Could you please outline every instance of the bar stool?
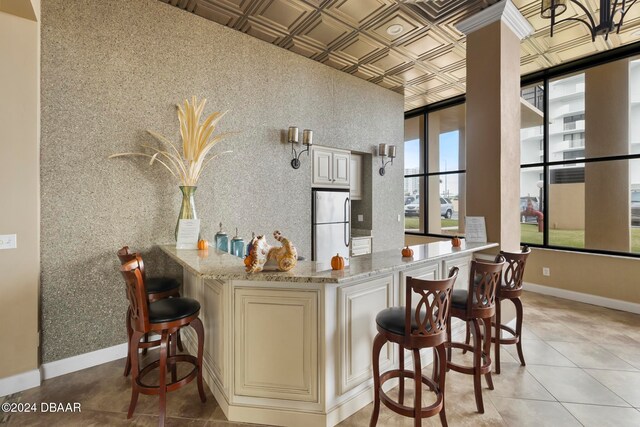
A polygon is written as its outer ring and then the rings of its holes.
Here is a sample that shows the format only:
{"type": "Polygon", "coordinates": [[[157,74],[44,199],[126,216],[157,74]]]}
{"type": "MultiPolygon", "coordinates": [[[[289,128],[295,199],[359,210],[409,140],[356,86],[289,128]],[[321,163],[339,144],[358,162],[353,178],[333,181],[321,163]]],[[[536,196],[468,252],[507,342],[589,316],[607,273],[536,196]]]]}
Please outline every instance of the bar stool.
{"type": "Polygon", "coordinates": [[[442,280],[422,280],[408,277],[406,281],[406,293],[405,306],[388,308],[378,313],[376,320],[378,333],[374,339],[373,350],[374,408],[370,422],[371,427],[377,424],[381,400],[390,410],[407,417],[414,417],[414,426],[421,426],[421,419],[439,414],[442,425],[447,426],[445,407],[445,388],[446,358],[445,349],[447,320],[449,316],[454,283],[459,269],[455,267],[450,271],[449,278],[442,280]],[[390,370],[380,375],[379,366],[379,357],[382,347],[389,341],[399,345],[399,369],[390,370]],[[427,377],[421,373],[420,349],[429,347],[434,348],[433,379],[427,377]],[[393,378],[399,378],[399,403],[391,400],[382,388],[383,383],[393,378]],[[414,407],[404,406],[404,378],[413,378],[415,382],[414,407]],[[422,407],[422,382],[436,395],[436,402],[429,406],[422,407]],[[404,349],[413,351],[414,371],[404,369],[404,349]],[[414,310],[412,307],[412,293],[418,294],[420,298],[414,310]]]}
{"type": "Polygon", "coordinates": [[[503,273],[503,279],[500,286],[497,290],[496,299],[496,312],[494,325],[496,329],[495,336],[491,339],[495,344],[494,358],[495,358],[496,373],[500,374],[500,344],[516,344],[519,358],[522,366],[526,365],[523,353],[521,339],[523,316],[523,307],[520,297],[522,293],[523,280],[526,262],[531,251],[525,244],[522,248],[520,253],[513,253],[501,251],[498,257],[502,256],[506,261],[506,267],[503,273]],[[503,300],[510,300],[514,305],[516,309],[516,326],[515,330],[501,323],[501,307],[500,302],[503,300]],[[512,335],[506,338],[501,338],[501,329],[512,335]]]}
{"type": "Polygon", "coordinates": [[[162,299],[149,304],[140,266],[142,261],[139,255],[136,259],[126,262],[120,269],[126,283],[126,292],[129,303],[131,324],[133,331],[129,344],[132,367],[132,394],[127,419],[131,418],[135,409],[139,393],[151,395],[159,395],[160,415],[159,425],[164,426],[166,411],[166,394],[182,387],[197,378],[198,391],[202,402],[206,402],[202,377],[202,367],[204,336],[203,324],[199,318],[200,304],[196,300],[180,297],[162,299]],[[155,332],[161,335],[160,358],[140,369],[138,357],[139,348],[143,344],[140,340],[144,334],[155,332]],[[187,354],[177,354],[177,341],[176,334],[179,329],[189,325],[195,329],[198,339],[198,357],[187,354]],[[143,383],[144,376],[159,367],[159,385],[155,386],[143,383]],[[177,362],[186,362],[193,365],[193,369],[181,379],[177,378],[177,362]],[[167,367],[171,372],[171,382],[167,384],[167,367]]]}
{"type": "Polygon", "coordinates": [[[478,413],[484,413],[484,409],[482,397],[481,376],[484,375],[490,390],[494,389],[491,374],[492,365],[490,356],[491,336],[491,320],[495,314],[496,298],[496,290],[500,283],[504,259],[499,256],[500,262],[494,263],[472,261],[468,289],[455,289],[452,294],[451,315],[447,323],[447,369],[474,376],[474,392],[478,413]],[[452,342],[451,333],[451,317],[459,318],[467,324],[472,323],[474,336],[473,347],[466,343],[452,342]],[[451,348],[458,348],[473,352],[473,366],[466,366],[451,362],[451,348]],[[480,321],[482,321],[485,333],[481,335],[480,326],[480,321]]]}
{"type": "MultiPolygon", "coordinates": [[[[148,302],[151,303],[165,298],[174,297],[181,297],[179,292],[180,284],[176,279],[168,277],[163,277],[147,278],[145,273],[144,264],[141,257],[140,257],[139,266],[145,286],[146,293],[148,302]]],[[[132,253],[128,246],[123,246],[117,253],[119,259],[122,265],[140,256],[140,253],[132,253]]],[[[146,354],[147,348],[160,345],[160,339],[148,341],[148,333],[144,337],[144,342],[141,348],[143,348],[143,354],[146,354]]],[[[125,377],[129,375],[131,367],[130,352],[128,346],[127,357],[124,373],[125,377]]],[[[126,324],[128,340],[130,340],[132,333],[130,314],[128,310],[126,320],[126,324]]],[[[178,334],[177,342],[179,350],[183,352],[183,347],[178,334]]]]}

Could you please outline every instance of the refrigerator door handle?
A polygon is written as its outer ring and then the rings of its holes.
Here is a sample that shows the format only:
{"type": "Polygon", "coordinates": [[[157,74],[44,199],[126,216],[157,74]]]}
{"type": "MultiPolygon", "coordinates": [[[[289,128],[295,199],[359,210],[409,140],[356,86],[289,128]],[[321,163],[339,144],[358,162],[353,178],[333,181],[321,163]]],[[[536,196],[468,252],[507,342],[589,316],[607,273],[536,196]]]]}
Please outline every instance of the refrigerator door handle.
{"type": "Polygon", "coordinates": [[[348,196],[345,200],[344,207],[344,242],[346,247],[350,247],[349,246],[350,235],[348,239],[347,234],[347,228],[349,227],[349,223],[347,220],[347,210],[349,206],[349,198],[348,196]]]}

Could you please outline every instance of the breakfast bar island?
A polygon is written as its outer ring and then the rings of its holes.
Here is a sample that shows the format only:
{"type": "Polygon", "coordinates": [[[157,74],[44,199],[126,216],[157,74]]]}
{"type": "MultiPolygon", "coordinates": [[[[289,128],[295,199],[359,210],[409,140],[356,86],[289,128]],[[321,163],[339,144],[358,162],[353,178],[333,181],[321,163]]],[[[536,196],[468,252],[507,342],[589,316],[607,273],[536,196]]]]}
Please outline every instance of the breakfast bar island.
{"type": "MultiPolygon", "coordinates": [[[[388,307],[404,305],[404,284],[407,277],[434,279],[446,277],[453,266],[460,269],[455,288],[467,289],[469,264],[475,253],[496,247],[495,243],[464,243],[455,249],[449,241],[412,246],[413,257],[402,257],[401,250],[378,252],[350,259],[349,265],[342,271],[321,270],[318,263],[301,260],[290,272],[266,271],[253,274],[246,273],[242,259],[213,249],[207,251],[179,250],[170,245],[161,246],[162,251],[184,268],[183,296],[197,299],[201,305],[200,317],[205,327],[204,378],[229,421],[288,426],[333,426],[373,401],[371,352],[376,330],[375,318],[378,312],[388,307]]],[[[383,371],[398,363],[398,352],[388,344],[381,354],[380,367],[383,371]]],[[[195,351],[195,332],[187,327],[183,337],[188,350],[195,351]]],[[[432,355],[426,352],[422,356],[424,364],[430,363],[432,355]]],[[[407,351],[407,366],[411,366],[409,356],[407,351]]]]}

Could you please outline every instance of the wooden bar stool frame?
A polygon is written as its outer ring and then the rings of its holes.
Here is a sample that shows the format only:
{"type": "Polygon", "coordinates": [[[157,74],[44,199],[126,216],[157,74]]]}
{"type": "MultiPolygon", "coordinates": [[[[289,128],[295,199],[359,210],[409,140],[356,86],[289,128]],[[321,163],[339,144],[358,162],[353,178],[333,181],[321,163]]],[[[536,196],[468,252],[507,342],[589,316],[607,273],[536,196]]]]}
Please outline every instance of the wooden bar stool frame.
{"type": "Polygon", "coordinates": [[[526,366],[522,348],[522,344],[521,340],[523,319],[523,306],[520,297],[522,293],[524,273],[527,259],[531,251],[529,247],[524,245],[520,253],[514,253],[502,251],[496,258],[503,257],[506,261],[506,267],[503,273],[503,279],[500,286],[497,290],[496,300],[495,329],[495,337],[491,338],[495,345],[494,355],[495,361],[495,373],[500,374],[500,346],[503,344],[511,345],[516,344],[518,355],[522,366],[526,366]],[[509,300],[514,304],[516,311],[516,326],[515,330],[509,326],[501,324],[501,307],[500,302],[503,300],[509,300]],[[501,333],[502,329],[511,335],[510,337],[502,338],[501,333]]]}
{"type": "MultiPolygon", "coordinates": [[[[129,246],[123,246],[117,253],[119,259],[122,265],[133,260],[138,259],[139,268],[144,282],[146,279],[145,268],[140,254],[136,252],[130,252],[129,246]]],[[[152,303],[161,299],[173,297],[180,297],[179,287],[165,292],[146,292],[148,303],[152,303]]],[[[143,349],[143,354],[146,354],[148,348],[155,347],[161,344],[161,338],[149,341],[149,336],[145,333],[143,340],[139,347],[143,349]]],[[[133,331],[131,324],[131,313],[128,309],[126,316],[126,325],[128,341],[129,345],[133,331]]],[[[127,352],[127,357],[124,372],[125,377],[129,375],[131,368],[130,348],[128,347],[127,352]]],[[[184,351],[179,332],[178,331],[176,339],[177,345],[180,351],[184,351]]]]}
{"type": "Polygon", "coordinates": [[[442,425],[447,426],[445,407],[446,354],[445,350],[447,321],[450,311],[452,290],[458,273],[458,267],[451,268],[449,278],[441,280],[424,280],[408,277],[406,283],[404,334],[396,334],[377,325],[378,333],[374,340],[373,351],[374,406],[369,427],[374,427],[377,423],[381,401],[392,411],[404,416],[414,418],[414,426],[421,426],[421,419],[439,414],[442,425]],[[382,348],[388,341],[399,345],[399,369],[390,370],[380,375],[379,356],[382,348]],[[422,374],[420,349],[430,347],[434,348],[433,380],[422,374]],[[404,378],[414,378],[415,385],[414,407],[404,406],[404,378]],[[392,401],[382,388],[382,384],[393,378],[399,378],[399,402],[392,401]],[[436,396],[436,401],[428,407],[422,407],[422,384],[426,385],[436,396]],[[414,363],[414,371],[404,369],[404,349],[412,351],[414,363]],[[411,297],[414,292],[421,297],[414,311],[411,307],[411,297]]]}
{"type": "Polygon", "coordinates": [[[182,387],[196,379],[200,398],[202,402],[206,402],[206,397],[203,386],[202,369],[204,334],[203,324],[199,318],[199,311],[189,316],[173,321],[161,323],[151,323],[149,319],[149,304],[144,287],[144,282],[140,265],[142,261],[140,256],[136,254],[136,259],[127,262],[120,268],[126,282],[127,297],[130,305],[131,323],[133,331],[129,343],[130,350],[129,354],[132,364],[132,392],[127,419],[132,417],[136,406],[139,394],[159,395],[160,415],[159,425],[164,426],[166,414],[166,394],[182,387]],[[160,358],[140,370],[138,355],[140,347],[149,343],[141,343],[140,339],[149,332],[155,332],[160,334],[160,358]],[[179,329],[189,325],[195,329],[198,340],[198,353],[197,357],[187,354],[177,354],[177,343],[176,334],[179,329]],[[155,368],[159,368],[159,377],[158,386],[149,385],[142,382],[143,378],[155,368]],[[194,366],[192,370],[182,378],[177,378],[177,362],[185,362],[190,363],[194,366]],[[167,384],[167,367],[171,372],[171,383],[167,384]]]}
{"type": "Polygon", "coordinates": [[[502,271],[505,259],[498,255],[499,261],[495,263],[481,262],[475,260],[471,261],[471,268],[465,308],[459,308],[452,305],[450,317],[447,324],[447,369],[474,376],[474,394],[478,413],[484,413],[481,378],[483,374],[491,391],[495,388],[491,377],[492,363],[490,355],[492,318],[494,317],[496,309],[496,291],[501,281],[502,271]],[[473,327],[474,345],[472,346],[467,343],[452,342],[451,333],[451,317],[459,318],[467,324],[467,331],[471,323],[473,327]],[[473,366],[464,366],[451,361],[452,347],[473,352],[473,366]],[[481,320],[485,334],[481,333],[480,324],[481,320]]]}

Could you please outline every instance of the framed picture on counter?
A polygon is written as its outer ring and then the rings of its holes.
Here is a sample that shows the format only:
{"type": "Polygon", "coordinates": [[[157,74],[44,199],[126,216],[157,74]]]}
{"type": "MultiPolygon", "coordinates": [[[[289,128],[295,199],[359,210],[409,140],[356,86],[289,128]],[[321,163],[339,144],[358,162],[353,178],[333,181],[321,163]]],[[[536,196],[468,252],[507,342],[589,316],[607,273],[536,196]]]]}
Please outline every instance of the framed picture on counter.
{"type": "Polygon", "coordinates": [[[487,238],[485,221],[485,217],[481,216],[467,216],[465,220],[465,241],[472,243],[487,243],[487,238]]]}

